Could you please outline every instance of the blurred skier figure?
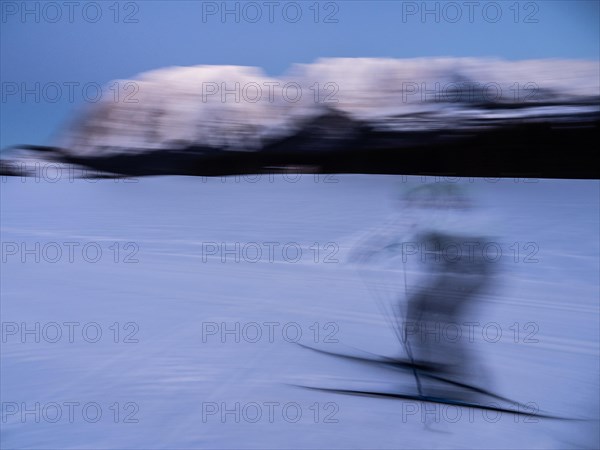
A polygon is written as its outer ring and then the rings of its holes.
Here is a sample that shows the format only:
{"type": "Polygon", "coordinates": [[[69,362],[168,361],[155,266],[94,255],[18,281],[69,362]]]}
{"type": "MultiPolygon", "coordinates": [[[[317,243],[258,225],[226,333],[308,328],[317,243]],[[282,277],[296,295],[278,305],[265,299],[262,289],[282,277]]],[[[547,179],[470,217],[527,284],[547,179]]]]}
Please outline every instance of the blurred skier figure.
{"type": "Polygon", "coordinates": [[[371,235],[355,254],[365,263],[373,264],[375,255],[401,255],[404,290],[397,301],[383,312],[390,315],[398,337],[402,342],[403,350],[415,367],[415,376],[419,394],[473,401],[476,397],[475,390],[461,387],[461,384],[479,386],[485,383],[483,372],[468,349],[470,331],[465,329],[465,315],[477,302],[477,296],[490,287],[495,262],[486,259],[482,247],[490,240],[482,235],[484,224],[477,216],[474,204],[460,184],[433,183],[419,186],[407,192],[401,199],[399,216],[378,233],[371,235]],[[453,381],[449,383],[418,376],[425,371],[453,381]]]}

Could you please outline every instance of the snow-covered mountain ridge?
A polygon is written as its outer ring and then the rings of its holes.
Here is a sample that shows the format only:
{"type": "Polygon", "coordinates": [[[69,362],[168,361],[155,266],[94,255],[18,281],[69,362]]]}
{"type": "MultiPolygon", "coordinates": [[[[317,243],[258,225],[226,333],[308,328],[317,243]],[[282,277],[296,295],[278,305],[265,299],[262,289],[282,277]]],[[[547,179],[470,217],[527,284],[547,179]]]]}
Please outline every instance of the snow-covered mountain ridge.
{"type": "Polygon", "coordinates": [[[600,72],[598,61],[550,60],[509,61],[494,59],[457,58],[380,59],[357,58],[318,59],[315,63],[296,65],[281,78],[268,77],[260,68],[235,66],[217,66],[169,67],[143,73],[130,80],[113,81],[100,101],[92,105],[60,134],[57,146],[74,155],[93,156],[184,148],[195,146],[224,150],[255,151],[264,148],[267,144],[296,134],[307,123],[331,111],[380,129],[415,131],[460,128],[474,119],[491,121],[599,112],[600,72]]]}

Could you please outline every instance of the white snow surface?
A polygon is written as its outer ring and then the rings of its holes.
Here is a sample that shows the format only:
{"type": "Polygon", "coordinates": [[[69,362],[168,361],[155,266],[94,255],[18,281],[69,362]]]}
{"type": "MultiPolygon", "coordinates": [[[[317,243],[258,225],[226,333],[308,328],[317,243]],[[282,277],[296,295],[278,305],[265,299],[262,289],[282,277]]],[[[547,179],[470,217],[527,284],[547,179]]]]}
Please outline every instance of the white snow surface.
{"type": "Polygon", "coordinates": [[[474,58],[426,58],[404,59],[362,58],[325,58],[310,64],[297,64],[279,78],[269,77],[259,67],[217,66],[169,67],[143,73],[130,80],[117,80],[108,84],[100,101],[91,105],[60,134],[56,144],[75,154],[86,155],[182,148],[194,144],[218,148],[250,151],[260,149],[268,139],[292,135],[307,120],[317,117],[327,108],[341,112],[355,119],[365,120],[397,129],[436,128],[454,128],[468,119],[485,117],[508,118],[597,111],[597,106],[560,107],[566,103],[597,100],[600,95],[600,70],[598,61],[560,60],[534,60],[514,61],[474,58]],[[479,107],[482,98],[490,103],[507,104],[527,104],[527,108],[488,111],[479,107]],[[536,104],[551,101],[559,108],[535,108],[536,104]],[[419,123],[416,116],[427,116],[426,124],[419,123]]]}
{"type": "MultiPolygon", "coordinates": [[[[431,405],[393,400],[336,395],[293,388],[290,384],[415,391],[411,374],[369,367],[312,353],[293,344],[300,326],[300,342],[342,351],[349,345],[385,355],[403,355],[403,350],[378,309],[373,294],[348,255],[357,242],[398,213],[397,193],[423,183],[421,177],[342,175],[264,176],[260,178],[149,177],[133,181],[62,179],[58,182],[7,177],[0,186],[1,230],[3,247],[0,286],[3,330],[0,361],[1,447],[38,449],[363,448],[553,448],[599,448],[599,364],[600,182],[569,180],[460,180],[471,190],[489,221],[483,233],[494,237],[503,249],[497,283],[465,320],[499,324],[503,334],[497,342],[483,339],[481,326],[467,347],[484,368],[473,376],[493,391],[522,402],[533,402],[546,412],[586,420],[561,422],[473,412],[431,405]],[[202,336],[207,323],[245,331],[238,334],[202,336]],[[82,325],[96,322],[103,332],[96,343],[83,339],[82,325]],[[207,242],[227,246],[230,255],[205,251],[207,242]],[[103,413],[97,421],[94,407],[84,417],[81,407],[95,401],[103,413]],[[21,333],[11,334],[8,323],[31,331],[22,343],[21,333]],[[235,262],[235,243],[248,250],[247,257],[235,262]],[[66,322],[79,322],[71,343],[66,322]],[[54,343],[56,334],[50,323],[60,324],[63,336],[54,343]],[[266,322],[278,323],[271,343],[266,322]],[[263,336],[254,342],[256,334],[250,323],[260,324],[263,336]],[[9,244],[23,245],[29,254],[15,253],[9,244]],[[281,256],[284,244],[292,244],[288,261],[281,256]],[[270,261],[267,243],[276,243],[274,257],[270,261]],[[71,421],[66,401],[76,403],[71,421]],[[61,405],[62,417],[56,420],[55,404],[61,405]],[[282,325],[295,323],[284,337],[282,325]],[[81,254],[86,243],[89,248],[87,261],[81,254]],[[73,261],[65,243],[73,243],[73,261]],[[262,256],[255,260],[256,245],[262,249],[262,256]],[[56,260],[56,245],[63,255],[56,260]],[[218,414],[205,414],[216,406],[218,414]]],[[[379,290],[392,302],[404,298],[399,259],[385,266],[373,267],[379,290]]],[[[416,283],[413,269],[408,268],[408,284],[416,283]]],[[[85,335],[94,340],[95,328],[85,335]]]]}

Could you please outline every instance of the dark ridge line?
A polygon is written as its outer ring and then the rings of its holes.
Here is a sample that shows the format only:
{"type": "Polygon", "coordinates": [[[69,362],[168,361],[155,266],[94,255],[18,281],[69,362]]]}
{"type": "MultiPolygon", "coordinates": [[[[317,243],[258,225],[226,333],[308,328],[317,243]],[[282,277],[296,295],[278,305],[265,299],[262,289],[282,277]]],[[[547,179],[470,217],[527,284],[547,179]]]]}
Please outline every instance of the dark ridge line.
{"type": "MultiPolygon", "coordinates": [[[[600,115],[586,114],[549,119],[523,120],[499,123],[492,120],[489,127],[473,125],[470,129],[464,127],[442,131],[381,131],[338,114],[328,114],[308,123],[295,135],[269,143],[261,150],[249,152],[218,149],[200,146],[156,150],[139,153],[119,153],[103,156],[78,156],[59,148],[27,145],[18,147],[50,156],[53,161],[80,165],[94,170],[125,176],[176,175],[203,176],[219,176],[290,172],[353,174],[383,174],[469,177],[522,178],[600,179],[600,171],[594,158],[600,138],[600,115]]],[[[1,175],[11,175],[10,160],[4,158],[1,171],[1,175]]],[[[481,121],[480,125],[486,125],[489,121],[481,121]]]]}

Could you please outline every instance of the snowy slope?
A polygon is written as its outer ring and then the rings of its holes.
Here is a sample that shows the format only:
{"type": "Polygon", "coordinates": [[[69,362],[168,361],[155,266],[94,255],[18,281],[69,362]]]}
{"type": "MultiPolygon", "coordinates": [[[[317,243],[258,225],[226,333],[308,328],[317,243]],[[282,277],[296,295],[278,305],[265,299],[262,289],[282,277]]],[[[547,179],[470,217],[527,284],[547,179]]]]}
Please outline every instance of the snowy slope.
{"type": "MultiPolygon", "coordinates": [[[[528,250],[503,255],[497,289],[482,299],[470,319],[500,325],[504,333],[498,343],[482,339],[481,333],[469,347],[489,376],[486,384],[497,392],[557,414],[592,420],[581,422],[526,422],[507,416],[462,415],[457,421],[455,409],[433,409],[442,419],[425,425],[420,404],[368,398],[339,396],[295,389],[287,384],[300,382],[341,386],[379,386],[415,389],[410,375],[366,367],[304,351],[283,339],[282,325],[296,323],[302,331],[301,343],[314,344],[316,321],[319,344],[336,350],[340,345],[325,341],[331,335],[342,343],[389,355],[403,353],[354,265],[348,262],[348,251],[369,229],[378,227],[396,213],[397,192],[422,183],[418,177],[302,175],[299,179],[280,176],[254,178],[146,177],[130,184],[120,180],[63,180],[55,183],[10,177],[2,180],[0,201],[3,250],[0,281],[2,322],[35,329],[35,324],[80,322],[71,344],[66,333],[54,344],[52,329],[36,343],[35,333],[22,340],[4,329],[1,356],[0,392],[2,399],[1,448],[171,448],[598,448],[599,338],[599,181],[550,180],[465,180],[493,223],[485,227],[507,250],[514,244],[537,243],[536,263],[524,263],[528,250]],[[256,262],[241,260],[206,253],[206,243],[227,243],[231,249],[240,244],[296,244],[304,250],[299,262],[290,262],[276,252],[272,263],[266,254],[256,262]],[[238,324],[279,322],[272,343],[266,332],[254,343],[250,327],[237,344],[234,336],[203,335],[207,325],[225,323],[232,330],[238,324]],[[71,422],[63,405],[63,416],[53,424],[52,402],[98,403],[104,415],[95,423],[93,408],[84,418],[79,405],[71,422]],[[6,243],[49,249],[37,264],[34,255],[12,254],[6,243]],[[81,325],[94,322],[102,328],[102,337],[96,344],[81,338],[81,325]],[[102,255],[96,263],[93,248],[87,261],[79,250],[91,242],[101,247],[102,255]],[[34,409],[37,402],[44,411],[37,423],[34,413],[21,417],[21,408],[34,409]],[[50,243],[57,243],[65,252],[53,264],[50,243]],[[525,324],[536,323],[535,342],[523,342],[531,332],[525,324]],[[79,244],[70,263],[65,242],[79,244]],[[243,412],[219,415],[226,408],[234,410],[237,402],[243,412]],[[267,404],[279,404],[271,421],[267,404]],[[516,342],[511,327],[517,321],[520,333],[516,342]],[[255,422],[257,403],[263,415],[255,422]],[[217,405],[219,414],[205,414],[217,405]],[[115,344],[114,322],[120,331],[115,344]],[[8,414],[16,403],[20,412],[8,414]],[[120,414],[115,423],[115,401],[120,414]],[[338,262],[324,263],[327,255],[338,262]],[[294,422],[298,407],[303,415],[294,422]],[[315,263],[315,242],[320,250],[315,263]],[[115,257],[115,241],[121,252],[115,257]]],[[[392,298],[402,298],[402,286],[393,267],[382,277],[392,298]]]]}

